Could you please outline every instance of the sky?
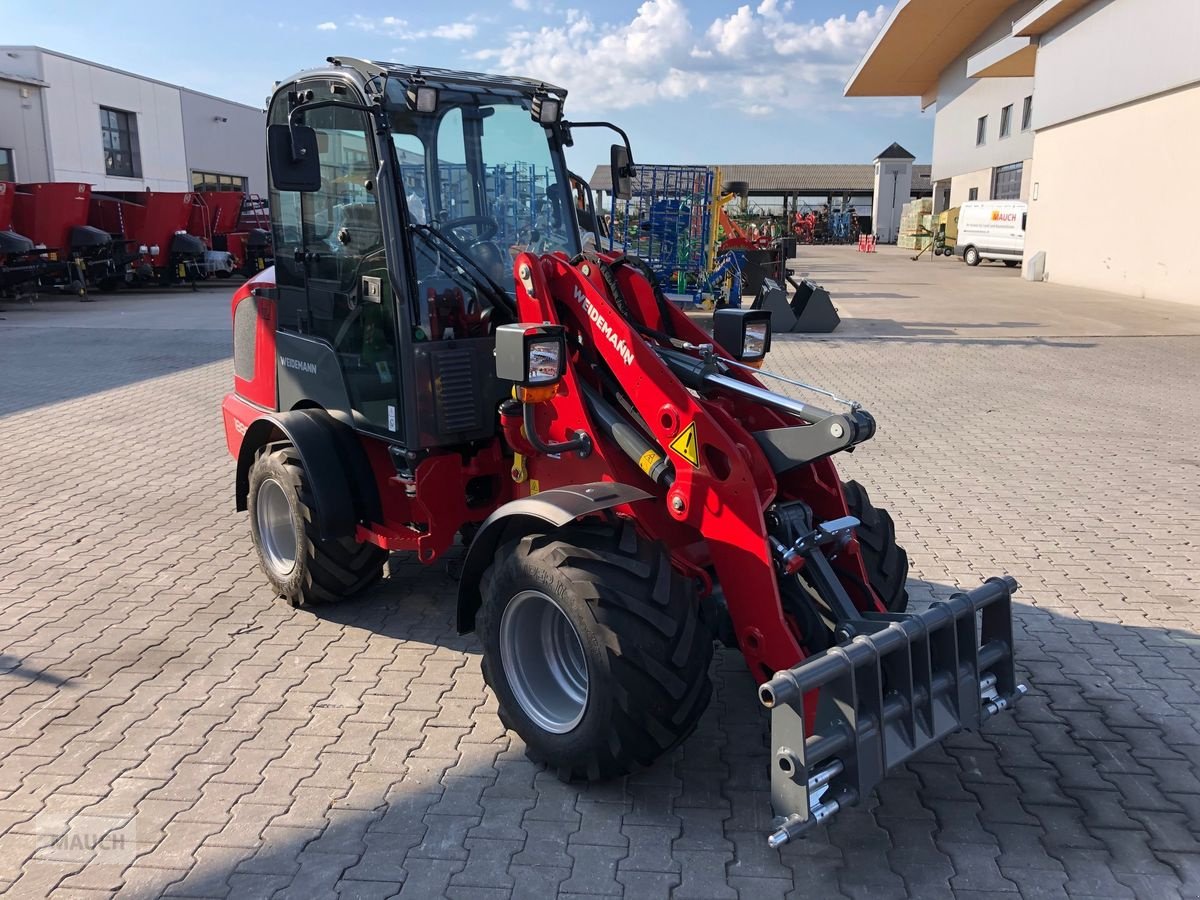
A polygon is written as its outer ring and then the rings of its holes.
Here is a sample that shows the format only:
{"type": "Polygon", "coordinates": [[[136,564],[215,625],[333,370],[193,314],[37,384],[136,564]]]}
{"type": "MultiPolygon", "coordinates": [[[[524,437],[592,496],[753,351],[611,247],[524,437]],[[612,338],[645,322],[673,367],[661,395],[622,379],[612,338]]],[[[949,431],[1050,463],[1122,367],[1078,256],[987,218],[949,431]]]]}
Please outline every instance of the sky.
{"type": "MultiPolygon", "coordinates": [[[[608,0],[601,9],[572,5],[573,0],[480,0],[470,3],[336,3],[296,0],[275,4],[210,0],[204,4],[111,0],[101,3],[0,0],[0,43],[38,45],[252,105],[263,106],[274,82],[339,54],[381,60],[529,76],[567,88],[566,119],[608,119],[629,132],[636,162],[650,163],[866,163],[895,140],[925,163],[931,155],[932,113],[921,114],[917,98],[843,98],[844,83],[895,5],[861,0],[758,0],[747,5],[733,0],[608,0]]],[[[571,168],[589,177],[593,164],[607,161],[610,132],[580,131],[568,158],[571,168]]]]}

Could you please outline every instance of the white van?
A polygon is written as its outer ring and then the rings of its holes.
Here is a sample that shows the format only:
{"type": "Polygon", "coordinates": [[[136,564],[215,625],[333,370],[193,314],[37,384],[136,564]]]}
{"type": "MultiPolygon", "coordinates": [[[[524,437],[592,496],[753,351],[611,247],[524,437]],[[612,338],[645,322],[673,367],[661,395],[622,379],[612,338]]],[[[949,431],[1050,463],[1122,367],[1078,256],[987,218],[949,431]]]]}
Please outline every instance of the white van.
{"type": "Polygon", "coordinates": [[[968,265],[977,266],[981,260],[999,260],[1011,267],[1019,264],[1023,258],[1027,217],[1027,204],[1022,201],[969,201],[961,205],[953,254],[961,256],[968,265]]]}

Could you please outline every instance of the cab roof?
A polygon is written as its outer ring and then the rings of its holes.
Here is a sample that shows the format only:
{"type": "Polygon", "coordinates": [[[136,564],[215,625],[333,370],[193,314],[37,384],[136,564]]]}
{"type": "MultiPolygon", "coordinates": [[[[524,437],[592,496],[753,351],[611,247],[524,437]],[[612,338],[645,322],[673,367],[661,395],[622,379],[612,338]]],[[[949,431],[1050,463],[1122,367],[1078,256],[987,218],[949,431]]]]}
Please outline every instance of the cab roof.
{"type": "Polygon", "coordinates": [[[348,68],[358,72],[365,81],[383,73],[405,82],[420,77],[429,85],[449,94],[455,93],[494,96],[531,97],[540,90],[564,100],[568,91],[564,88],[534,79],[519,76],[497,75],[381,61],[372,61],[346,56],[332,56],[327,59],[329,65],[301,72],[281,83],[293,82],[299,79],[328,74],[348,68]]]}

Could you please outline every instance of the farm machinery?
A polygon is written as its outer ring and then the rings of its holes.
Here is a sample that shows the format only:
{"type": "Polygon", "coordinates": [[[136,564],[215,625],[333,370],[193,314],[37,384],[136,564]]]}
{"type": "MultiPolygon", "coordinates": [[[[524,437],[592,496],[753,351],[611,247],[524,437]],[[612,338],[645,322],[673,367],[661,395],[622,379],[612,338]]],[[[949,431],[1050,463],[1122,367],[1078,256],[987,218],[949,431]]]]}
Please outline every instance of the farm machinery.
{"type": "Polygon", "coordinates": [[[50,288],[86,296],[87,284],[113,278],[118,268],[111,236],[87,224],[90,198],[90,184],[58,183],[3,184],[0,193],[0,230],[7,230],[9,237],[0,248],[0,289],[18,293],[50,288]],[[13,242],[12,236],[20,236],[24,242],[13,242]]]}
{"type": "Polygon", "coordinates": [[[0,232],[7,235],[0,243],[0,289],[11,292],[55,288],[86,296],[89,289],[109,290],[126,285],[192,283],[210,277],[250,276],[264,269],[272,258],[270,223],[262,198],[239,191],[191,192],[131,192],[116,194],[94,194],[89,184],[57,183],[5,184],[0,191],[0,232]]]}
{"type": "Polygon", "coordinates": [[[148,190],[129,194],[95,195],[91,198],[90,223],[113,236],[115,242],[124,248],[123,262],[127,268],[126,281],[134,284],[154,282],[165,285],[183,282],[194,282],[208,273],[205,267],[207,248],[202,237],[187,232],[196,195],[185,192],[157,192],[148,190]]]}
{"type": "Polygon", "coordinates": [[[29,238],[16,232],[13,222],[13,211],[15,196],[15,183],[0,181],[0,296],[36,277],[36,265],[32,262],[28,262],[34,249],[34,242],[29,238]]]}
{"type": "Polygon", "coordinates": [[[194,194],[187,230],[189,234],[200,237],[207,248],[201,267],[205,275],[225,278],[237,273],[250,277],[263,270],[271,259],[270,221],[260,197],[233,190],[200,191],[194,194]]]}
{"type": "MultiPolygon", "coordinates": [[[[479,635],[484,677],[497,697],[500,720],[523,739],[527,754],[566,779],[610,779],[651,764],[689,736],[710,699],[709,665],[716,640],[740,650],[771,720],[772,847],[793,839],[868,794],[893,767],[959,728],[976,728],[1020,696],[1012,662],[1011,578],[1003,575],[921,612],[907,611],[907,561],[890,518],[857,483],[840,480],[832,457],[865,444],[877,422],[860,404],[796,381],[833,410],[768,389],[769,313],[717,309],[711,338],[668,302],[646,263],[632,256],[584,251],[563,155],[574,131],[607,124],[564,120],[565,90],[536,81],[339,58],[280,82],[269,104],[267,138],[276,262],[233,295],[233,390],[222,403],[237,508],[248,511],[252,537],[265,577],[292,606],[338,602],[377,583],[389,551],[408,551],[426,565],[440,559],[460,539],[465,546],[457,603],[458,629],[479,635]],[[520,160],[555,172],[499,218],[489,170],[520,160]],[[453,205],[439,194],[448,147],[463,147],[462,191],[453,205]],[[428,189],[418,221],[397,148],[428,189]],[[546,201],[561,215],[532,242],[535,211],[546,201]]],[[[627,138],[612,150],[614,192],[627,197],[635,170],[627,138]]]]}

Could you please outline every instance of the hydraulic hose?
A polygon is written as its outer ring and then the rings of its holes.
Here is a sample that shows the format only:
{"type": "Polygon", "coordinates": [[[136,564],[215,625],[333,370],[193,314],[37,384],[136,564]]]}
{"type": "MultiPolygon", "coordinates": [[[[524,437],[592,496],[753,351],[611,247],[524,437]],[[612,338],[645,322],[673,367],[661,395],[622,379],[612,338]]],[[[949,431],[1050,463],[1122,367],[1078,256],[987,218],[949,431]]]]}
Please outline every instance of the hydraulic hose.
{"type": "Polygon", "coordinates": [[[569,440],[557,443],[546,443],[537,435],[535,412],[536,404],[528,403],[523,403],[523,421],[525,429],[525,436],[529,443],[539,454],[548,455],[553,455],[571,451],[577,451],[580,457],[586,457],[590,454],[592,447],[592,442],[589,435],[582,431],[575,432],[575,436],[569,440]]]}

